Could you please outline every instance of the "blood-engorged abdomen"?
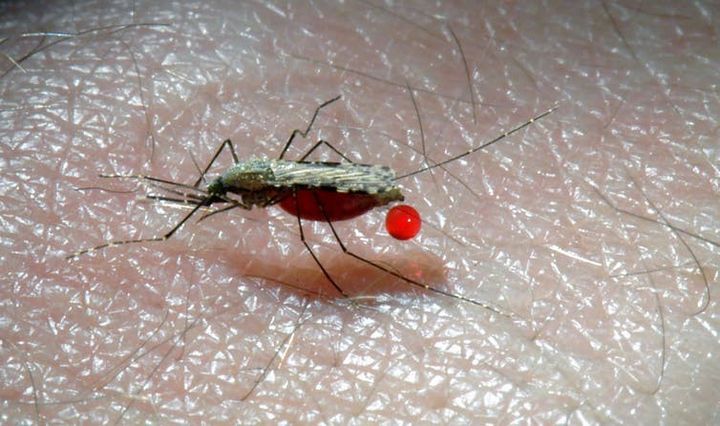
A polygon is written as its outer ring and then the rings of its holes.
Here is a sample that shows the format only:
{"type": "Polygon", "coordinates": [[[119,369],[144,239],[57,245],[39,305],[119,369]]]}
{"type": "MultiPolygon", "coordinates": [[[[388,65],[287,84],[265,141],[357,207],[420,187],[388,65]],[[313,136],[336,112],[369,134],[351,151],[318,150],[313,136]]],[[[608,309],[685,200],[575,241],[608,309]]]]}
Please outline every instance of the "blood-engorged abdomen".
{"type": "Polygon", "coordinates": [[[330,189],[316,188],[296,189],[297,199],[297,205],[292,193],[279,202],[279,206],[288,213],[306,220],[321,221],[328,219],[333,222],[351,219],[360,216],[376,207],[382,206],[394,201],[402,201],[403,197],[398,191],[388,194],[346,193],[337,192],[330,189]],[[322,210],[318,204],[318,201],[322,206],[322,210]]]}

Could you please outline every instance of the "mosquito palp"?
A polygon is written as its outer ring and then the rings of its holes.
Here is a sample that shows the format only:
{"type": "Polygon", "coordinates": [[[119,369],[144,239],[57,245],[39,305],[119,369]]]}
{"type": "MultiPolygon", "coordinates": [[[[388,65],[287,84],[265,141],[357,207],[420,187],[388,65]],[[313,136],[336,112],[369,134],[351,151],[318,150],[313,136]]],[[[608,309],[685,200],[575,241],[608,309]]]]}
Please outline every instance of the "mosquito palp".
{"type": "Polygon", "coordinates": [[[180,204],[188,204],[195,205],[199,204],[199,201],[188,199],[181,199],[163,196],[155,195],[146,195],[145,198],[156,201],[166,202],[180,204]]]}

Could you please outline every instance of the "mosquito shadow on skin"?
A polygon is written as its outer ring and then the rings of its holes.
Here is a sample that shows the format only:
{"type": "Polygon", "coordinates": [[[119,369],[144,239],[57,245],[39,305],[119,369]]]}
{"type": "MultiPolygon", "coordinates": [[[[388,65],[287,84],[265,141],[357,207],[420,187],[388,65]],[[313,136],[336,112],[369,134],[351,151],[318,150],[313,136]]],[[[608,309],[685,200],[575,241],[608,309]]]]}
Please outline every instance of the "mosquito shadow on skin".
{"type": "MultiPolygon", "coordinates": [[[[236,273],[238,277],[247,276],[265,278],[274,285],[283,284],[288,290],[309,295],[334,299],[342,299],[342,297],[313,262],[308,253],[308,261],[303,265],[284,265],[231,251],[218,253],[215,258],[236,273]]],[[[422,293],[426,291],[386,272],[345,255],[336,255],[321,261],[338,286],[351,296],[369,297],[385,294],[397,294],[422,293]]],[[[426,283],[432,287],[444,289],[447,281],[446,271],[442,259],[428,253],[410,252],[402,255],[385,257],[379,262],[376,258],[368,259],[390,270],[417,282],[426,283]]]]}

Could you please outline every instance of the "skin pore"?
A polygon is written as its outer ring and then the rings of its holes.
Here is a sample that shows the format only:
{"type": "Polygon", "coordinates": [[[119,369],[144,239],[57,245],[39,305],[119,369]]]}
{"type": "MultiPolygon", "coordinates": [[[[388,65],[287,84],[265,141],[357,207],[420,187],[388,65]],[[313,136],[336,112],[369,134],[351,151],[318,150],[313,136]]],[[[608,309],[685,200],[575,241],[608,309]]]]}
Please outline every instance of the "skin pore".
{"type": "MultiPolygon", "coordinates": [[[[715,295],[719,248],[717,119],[719,115],[717,3],[581,2],[395,2],[353,0],[344,2],[98,2],[6,4],[0,6],[0,88],[3,246],[0,297],[0,419],[5,423],[61,419],[69,423],[205,421],[316,423],[380,422],[507,423],[529,416],[543,423],[711,423],[718,415],[718,308],[715,295]],[[403,274],[511,313],[509,318],[480,307],[419,290],[343,256],[326,224],[305,223],[306,236],[337,282],[360,299],[352,303],[337,296],[300,242],[296,219],[277,209],[229,212],[186,225],[171,241],[117,247],[67,263],[66,254],[111,240],[162,235],[188,210],[141,198],[154,189],[96,177],[102,173],[143,173],[191,185],[222,141],[232,139],[240,157],[277,156],[293,129],[304,128],[318,104],[341,94],[342,99],[321,112],[310,136],[287,153],[295,159],[323,138],[356,162],[387,165],[404,174],[470,149],[558,103],[559,110],[502,143],[438,170],[401,181],[406,198],[427,220],[419,239],[401,243],[385,235],[383,209],[335,226],[347,247],[403,274]],[[424,145],[408,86],[412,90],[423,127],[424,145]]],[[[231,163],[225,154],[210,179],[231,163]]],[[[329,149],[313,158],[338,159],[329,149]]]]}

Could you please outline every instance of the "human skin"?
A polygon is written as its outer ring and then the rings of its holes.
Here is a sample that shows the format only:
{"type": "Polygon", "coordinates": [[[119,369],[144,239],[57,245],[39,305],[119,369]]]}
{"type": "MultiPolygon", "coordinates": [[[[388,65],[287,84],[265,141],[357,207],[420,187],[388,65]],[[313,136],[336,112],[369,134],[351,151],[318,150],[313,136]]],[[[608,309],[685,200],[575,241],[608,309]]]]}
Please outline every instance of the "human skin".
{"type": "MultiPolygon", "coordinates": [[[[492,2],[394,3],[390,6],[364,1],[263,3],[207,2],[30,3],[23,7],[4,5],[1,52],[18,60],[41,40],[19,34],[38,31],[76,32],[130,22],[168,24],[98,32],[70,38],[24,60],[19,69],[2,57],[1,104],[3,281],[0,287],[0,419],[5,423],[63,421],[73,423],[129,422],[356,423],[518,423],[530,417],[541,423],[709,424],[719,417],[717,280],[719,246],[667,227],[662,223],[720,242],[718,192],[718,4],[709,2],[492,2]],[[135,184],[97,178],[99,173],[143,173],[191,184],[199,176],[192,158],[204,166],[224,138],[232,139],[240,157],[277,156],[293,128],[304,128],[317,105],[341,93],[342,99],[322,111],[310,136],[288,154],[296,159],[321,137],[358,162],[388,165],[402,173],[423,167],[420,131],[407,86],[413,88],[423,125],[428,157],[437,161],[465,151],[558,104],[560,109],[514,136],[436,172],[401,181],[405,197],[427,220],[419,238],[401,243],[384,234],[382,208],[335,226],[348,248],[434,287],[497,307],[508,315],[416,288],[343,256],[325,224],[305,225],[310,242],[339,285],[360,297],[352,303],[336,295],[300,241],[296,219],[277,209],[230,212],[185,226],[169,241],[114,247],[67,262],[68,253],[107,241],[156,236],[171,228],[188,210],[140,199],[146,187],[133,194],[75,189],[100,186],[117,190],[135,189],[135,184]],[[448,27],[459,37],[471,74],[472,96],[459,52],[448,27]],[[613,208],[605,199],[622,209],[653,220],[643,220],[613,208]]],[[[212,177],[231,161],[225,153],[212,177]]],[[[326,149],[315,158],[338,159],[326,149]]]]}

